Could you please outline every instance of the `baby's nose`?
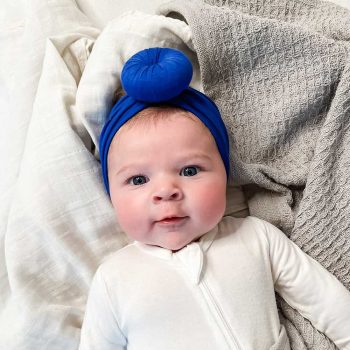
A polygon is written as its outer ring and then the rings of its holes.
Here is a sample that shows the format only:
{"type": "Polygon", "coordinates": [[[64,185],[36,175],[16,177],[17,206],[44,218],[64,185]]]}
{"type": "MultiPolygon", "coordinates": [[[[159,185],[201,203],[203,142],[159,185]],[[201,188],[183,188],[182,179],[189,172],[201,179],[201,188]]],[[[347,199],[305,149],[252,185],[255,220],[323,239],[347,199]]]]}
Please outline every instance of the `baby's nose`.
{"type": "Polygon", "coordinates": [[[183,194],[180,188],[177,187],[172,185],[166,185],[168,186],[163,186],[157,190],[155,192],[153,196],[153,201],[157,203],[157,202],[166,201],[176,200],[180,200],[183,198],[183,194]]]}

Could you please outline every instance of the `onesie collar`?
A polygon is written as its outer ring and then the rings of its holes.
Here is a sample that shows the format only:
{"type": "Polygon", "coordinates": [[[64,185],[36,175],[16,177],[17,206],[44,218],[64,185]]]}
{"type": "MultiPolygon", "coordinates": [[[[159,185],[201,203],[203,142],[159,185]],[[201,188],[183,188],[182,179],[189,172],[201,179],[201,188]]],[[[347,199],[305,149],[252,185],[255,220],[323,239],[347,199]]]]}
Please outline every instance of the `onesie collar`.
{"type": "Polygon", "coordinates": [[[163,259],[169,260],[186,248],[192,245],[199,245],[202,251],[205,252],[208,250],[214,239],[218,231],[218,225],[211,230],[202,236],[200,237],[199,241],[189,243],[189,244],[176,252],[172,252],[171,250],[157,246],[149,245],[142,243],[138,241],[134,241],[133,244],[143,251],[163,259]]]}
{"type": "Polygon", "coordinates": [[[178,251],[174,252],[170,250],[161,247],[155,246],[147,245],[143,243],[136,241],[133,244],[146,253],[162,259],[166,260],[182,267],[187,273],[189,278],[196,284],[200,282],[203,267],[204,253],[208,251],[218,231],[218,226],[217,226],[201,237],[198,242],[192,242],[178,251]]]}

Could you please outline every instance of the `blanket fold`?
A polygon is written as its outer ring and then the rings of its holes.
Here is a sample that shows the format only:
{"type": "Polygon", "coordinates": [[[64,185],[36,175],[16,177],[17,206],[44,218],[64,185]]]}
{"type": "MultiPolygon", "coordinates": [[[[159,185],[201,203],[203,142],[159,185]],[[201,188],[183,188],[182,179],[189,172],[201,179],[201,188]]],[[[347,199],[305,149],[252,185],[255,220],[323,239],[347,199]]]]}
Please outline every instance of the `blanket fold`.
{"type": "MultiPolygon", "coordinates": [[[[346,287],[350,289],[350,183],[349,178],[350,150],[345,146],[350,144],[350,85],[349,66],[350,12],[340,7],[323,1],[241,0],[221,1],[210,0],[205,3],[198,1],[187,2],[181,0],[168,3],[160,7],[159,14],[185,18],[191,29],[201,71],[204,91],[218,104],[228,129],[231,141],[231,165],[234,179],[244,186],[251,214],[271,222],[278,226],[300,247],[336,276],[346,287]]],[[[308,349],[333,349],[334,345],[284,302],[280,301],[281,308],[293,349],[300,349],[301,343],[308,349]]]]}

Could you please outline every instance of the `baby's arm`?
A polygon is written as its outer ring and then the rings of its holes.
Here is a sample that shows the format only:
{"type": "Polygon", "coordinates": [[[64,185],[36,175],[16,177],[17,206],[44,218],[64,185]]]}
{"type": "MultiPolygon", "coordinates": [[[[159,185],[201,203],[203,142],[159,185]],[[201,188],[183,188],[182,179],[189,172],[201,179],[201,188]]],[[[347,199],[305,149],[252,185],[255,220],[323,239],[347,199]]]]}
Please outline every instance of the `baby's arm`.
{"type": "Polygon", "coordinates": [[[84,320],[81,332],[81,337],[79,350],[94,350],[98,349],[109,350],[123,350],[127,349],[126,340],[119,328],[117,321],[113,313],[106,285],[100,270],[99,268],[96,273],[91,286],[88,299],[84,320]]]}
{"type": "Polygon", "coordinates": [[[285,300],[289,305],[296,309],[316,327],[320,331],[327,335],[340,349],[346,349],[350,350],[350,292],[330,273],[317,262],[303,252],[277,228],[270,224],[266,223],[266,230],[270,248],[270,256],[272,267],[272,271],[276,290],[285,300]]]}

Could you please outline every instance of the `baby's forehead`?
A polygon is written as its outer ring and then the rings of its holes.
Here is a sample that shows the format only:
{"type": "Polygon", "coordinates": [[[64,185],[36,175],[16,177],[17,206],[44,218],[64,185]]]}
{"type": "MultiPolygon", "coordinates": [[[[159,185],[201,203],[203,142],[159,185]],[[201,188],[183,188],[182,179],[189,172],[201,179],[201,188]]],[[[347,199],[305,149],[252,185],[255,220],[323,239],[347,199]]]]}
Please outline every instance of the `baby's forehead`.
{"type": "Polygon", "coordinates": [[[145,109],[138,113],[130,119],[119,129],[117,133],[114,137],[112,143],[116,139],[122,134],[126,132],[131,132],[134,130],[140,131],[139,130],[147,132],[147,129],[158,126],[158,125],[163,123],[167,124],[171,127],[170,123],[175,123],[181,119],[184,118],[193,122],[201,128],[205,132],[211,134],[209,130],[197,116],[190,112],[178,107],[169,106],[149,107],[145,109]]]}
{"type": "MultiPolygon", "coordinates": [[[[143,140],[147,140],[147,136],[150,135],[149,140],[154,139],[154,134],[148,132],[153,128],[156,129],[159,125],[163,130],[163,136],[164,134],[164,128],[169,129],[169,133],[172,133],[175,125],[184,120],[194,124],[198,132],[196,135],[197,140],[198,138],[205,137],[213,138],[212,134],[199,118],[190,112],[177,107],[149,107],[149,108],[142,110],[123,125],[114,136],[110,145],[108,152],[109,155],[116,150],[122,145],[129,142],[129,140],[133,142],[141,135],[143,140]]],[[[181,133],[186,131],[186,124],[185,128],[180,130],[181,133]]]]}
{"type": "Polygon", "coordinates": [[[149,107],[143,110],[138,113],[123,125],[122,128],[126,127],[139,126],[150,126],[155,125],[162,122],[170,122],[175,121],[179,118],[187,118],[196,122],[201,123],[198,117],[197,117],[192,113],[181,108],[172,106],[161,106],[157,107],[149,107]]]}

